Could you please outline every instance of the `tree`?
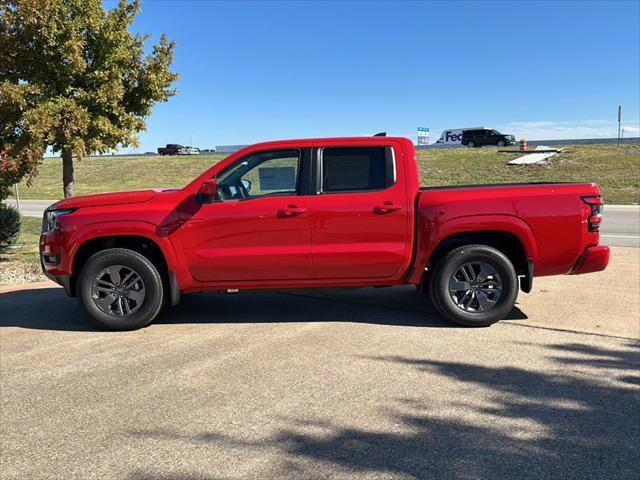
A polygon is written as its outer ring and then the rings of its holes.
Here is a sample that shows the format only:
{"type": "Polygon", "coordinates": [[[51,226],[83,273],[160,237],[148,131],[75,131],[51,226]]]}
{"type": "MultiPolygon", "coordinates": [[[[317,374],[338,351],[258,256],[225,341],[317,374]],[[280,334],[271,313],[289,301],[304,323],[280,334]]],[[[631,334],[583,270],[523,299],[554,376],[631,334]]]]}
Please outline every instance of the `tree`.
{"type": "Polygon", "coordinates": [[[173,60],[174,44],[162,34],[158,43],[145,52],[148,35],[132,34],[128,30],[140,10],[139,0],[121,0],[116,8],[105,11],[100,0],[0,0],[0,151],[4,150],[9,154],[0,171],[0,198],[15,180],[26,176],[28,183],[33,179],[48,147],[55,153],[60,153],[63,161],[63,190],[65,198],[74,195],[73,160],[92,152],[105,153],[113,148],[138,145],[137,133],[145,129],[145,121],[155,103],[165,101],[176,92],[171,86],[178,76],[169,70],[173,60]]]}

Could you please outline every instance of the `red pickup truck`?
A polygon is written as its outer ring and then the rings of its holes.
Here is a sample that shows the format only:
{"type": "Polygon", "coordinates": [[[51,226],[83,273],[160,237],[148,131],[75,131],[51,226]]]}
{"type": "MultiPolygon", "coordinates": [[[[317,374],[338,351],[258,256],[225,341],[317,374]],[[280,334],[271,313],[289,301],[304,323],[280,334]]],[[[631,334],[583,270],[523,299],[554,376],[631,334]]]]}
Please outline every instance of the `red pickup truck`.
{"type": "Polygon", "coordinates": [[[167,303],[178,304],[181,294],[201,291],[232,292],[290,288],[414,285],[428,294],[436,308],[449,320],[465,326],[487,326],[505,317],[513,308],[519,289],[530,292],[534,276],[581,274],[606,269],[610,248],[598,245],[603,197],[595,183],[508,184],[421,188],[413,144],[406,138],[360,137],[269,142],[250,146],[227,157],[182,189],[159,189],[81,196],[59,201],[45,211],[40,247],[43,272],[63,286],[101,327],[122,330],[139,328],[150,323],[167,303]]]}

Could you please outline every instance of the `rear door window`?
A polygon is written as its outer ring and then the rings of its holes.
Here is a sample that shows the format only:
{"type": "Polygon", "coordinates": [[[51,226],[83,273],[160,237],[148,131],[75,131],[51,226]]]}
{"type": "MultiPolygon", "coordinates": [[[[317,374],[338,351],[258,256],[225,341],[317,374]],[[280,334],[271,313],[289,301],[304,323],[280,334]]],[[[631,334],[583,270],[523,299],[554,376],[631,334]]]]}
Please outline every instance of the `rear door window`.
{"type": "Polygon", "coordinates": [[[342,147],[336,148],[332,147],[323,149],[320,169],[321,183],[321,192],[326,193],[374,191],[387,188],[395,183],[395,164],[391,147],[342,147]]]}

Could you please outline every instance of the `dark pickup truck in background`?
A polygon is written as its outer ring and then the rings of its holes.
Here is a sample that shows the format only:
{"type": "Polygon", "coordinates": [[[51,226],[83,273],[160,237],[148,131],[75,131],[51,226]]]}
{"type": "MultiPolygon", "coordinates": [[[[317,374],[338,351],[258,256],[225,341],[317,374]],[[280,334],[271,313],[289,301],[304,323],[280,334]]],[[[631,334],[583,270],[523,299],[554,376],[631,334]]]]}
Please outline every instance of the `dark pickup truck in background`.
{"type": "Polygon", "coordinates": [[[182,155],[186,154],[186,149],[184,146],[177,144],[168,144],[164,147],[159,147],[157,150],[158,154],[163,155],[182,155]]]}
{"type": "Polygon", "coordinates": [[[177,144],[168,144],[164,147],[158,147],[157,151],[159,155],[196,155],[200,153],[200,149],[189,146],[184,146],[177,144]]]}

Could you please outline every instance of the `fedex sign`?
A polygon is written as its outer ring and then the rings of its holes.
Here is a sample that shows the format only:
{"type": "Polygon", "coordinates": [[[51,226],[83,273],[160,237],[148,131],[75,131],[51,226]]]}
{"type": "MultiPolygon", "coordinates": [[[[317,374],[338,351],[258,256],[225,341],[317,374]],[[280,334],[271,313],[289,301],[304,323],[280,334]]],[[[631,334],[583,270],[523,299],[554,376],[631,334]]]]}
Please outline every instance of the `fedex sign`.
{"type": "Polygon", "coordinates": [[[445,143],[460,143],[462,140],[462,135],[463,135],[462,131],[457,132],[453,131],[447,131],[445,135],[445,143]]]}
{"type": "Polygon", "coordinates": [[[479,129],[483,127],[468,127],[466,128],[452,129],[448,129],[443,131],[440,138],[436,143],[440,144],[457,145],[461,144],[464,131],[469,130],[479,129]]]}

